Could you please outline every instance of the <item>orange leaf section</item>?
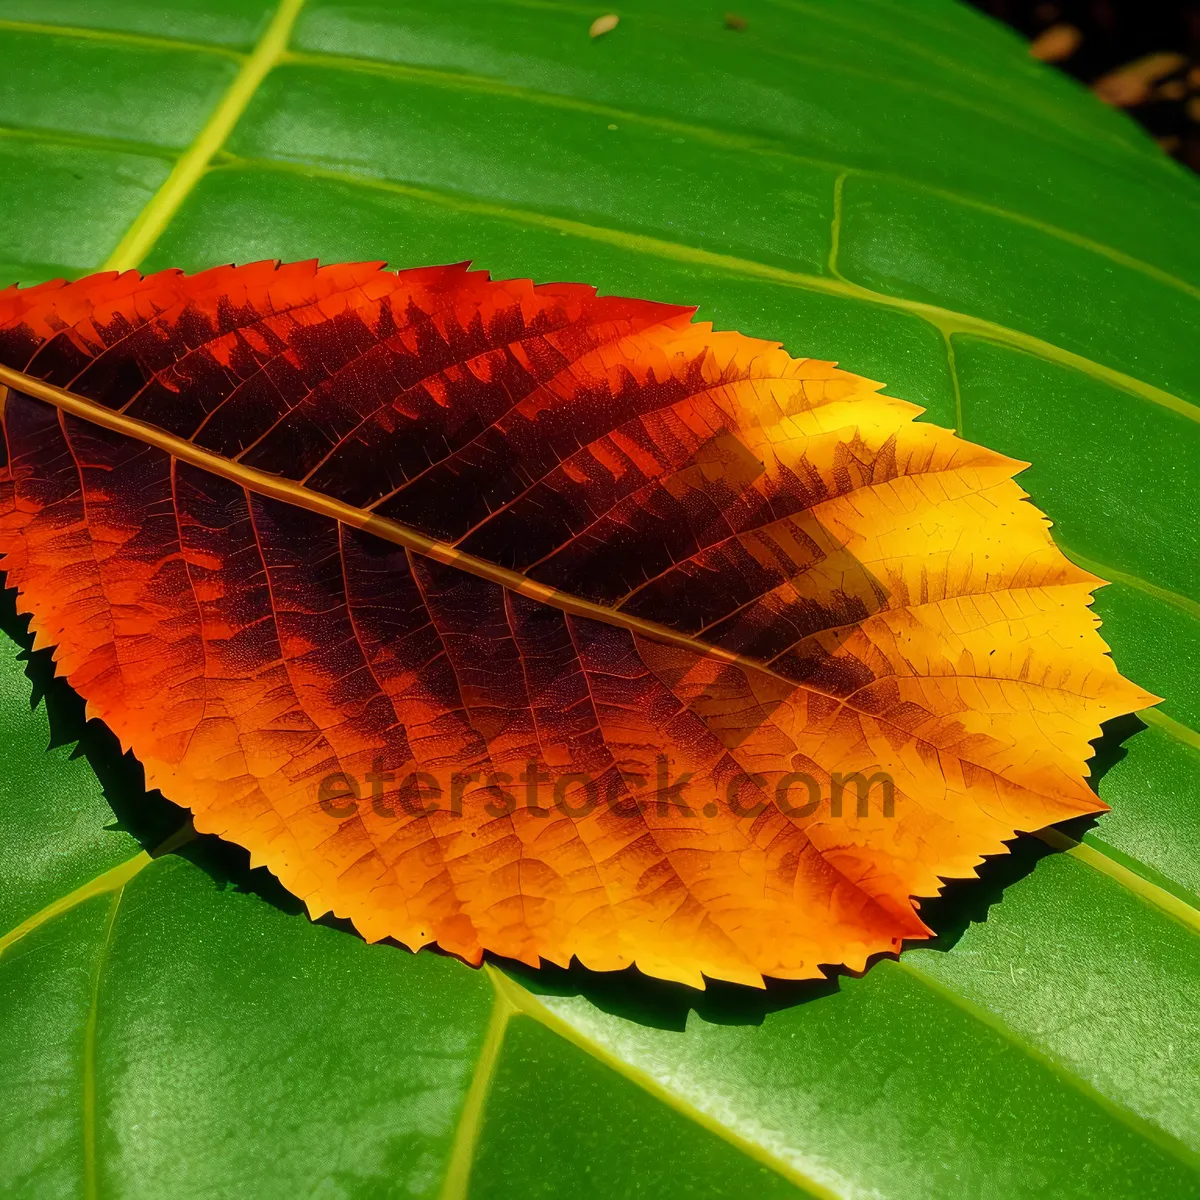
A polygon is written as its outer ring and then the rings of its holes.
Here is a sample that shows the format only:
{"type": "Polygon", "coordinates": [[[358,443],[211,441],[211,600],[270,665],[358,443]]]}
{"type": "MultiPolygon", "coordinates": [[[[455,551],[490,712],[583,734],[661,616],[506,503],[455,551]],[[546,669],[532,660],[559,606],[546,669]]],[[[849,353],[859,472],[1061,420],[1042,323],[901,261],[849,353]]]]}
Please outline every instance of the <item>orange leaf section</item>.
{"type": "Polygon", "coordinates": [[[525,961],[641,970],[702,987],[704,976],[761,985],[763,976],[801,979],[928,935],[911,897],[931,896],[1022,831],[1104,808],[1082,779],[1100,722],[1154,701],[1116,673],[1088,606],[1098,580],[1056,550],[1045,521],[1011,477],[1022,465],[914,419],[921,410],[826,362],[792,358],[777,345],[692,323],[690,310],[567,286],[495,281],[462,265],[388,273],[377,263],[321,267],[310,262],[140,276],[135,271],[0,292],[0,363],[9,368],[0,495],[0,551],[42,645],[55,645],[59,669],[145,765],[149,784],[194,811],[196,828],[244,844],[317,914],[349,916],[366,938],[439,945],[475,964],[485,950],[525,961]],[[263,479],[291,480],[289,497],[263,495],[263,479]],[[80,397],[73,413],[34,380],[80,397]],[[148,429],[180,440],[151,446],[148,429]]]}

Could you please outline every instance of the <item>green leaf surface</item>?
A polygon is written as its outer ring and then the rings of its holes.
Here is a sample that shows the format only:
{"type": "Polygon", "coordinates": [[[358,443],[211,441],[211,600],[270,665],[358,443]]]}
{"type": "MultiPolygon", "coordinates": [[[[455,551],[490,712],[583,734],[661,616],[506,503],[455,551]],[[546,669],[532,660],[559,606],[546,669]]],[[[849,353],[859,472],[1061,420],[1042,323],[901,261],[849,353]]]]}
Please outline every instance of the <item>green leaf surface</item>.
{"type": "Polygon", "coordinates": [[[1200,611],[1197,600],[1200,188],[1122,117],[1031,60],[1015,36],[949,0],[747,0],[739,33],[708,0],[635,0],[609,35],[587,37],[598,9],[547,0],[283,0],[0,0],[0,285],[113,267],[188,268],[261,258],[384,259],[401,266],[471,259],[500,276],[584,280],[604,291],[699,305],[701,318],[840,363],[927,407],[926,418],[1034,464],[1021,478],[1076,561],[1113,581],[1095,603],[1119,665],[1165,703],[1108,728],[1093,766],[1110,815],[1044,843],[1031,838],[922,909],[939,937],[857,977],[700,993],[640,978],[491,964],[479,972],[437,953],[367,945],[335,921],[313,924],[267,874],[212,838],[187,840],[182,811],[143,789],[138,769],[29,646],[10,604],[0,674],[0,1193],[7,1197],[881,1197],[885,1198],[1200,1195],[1200,611]]]}

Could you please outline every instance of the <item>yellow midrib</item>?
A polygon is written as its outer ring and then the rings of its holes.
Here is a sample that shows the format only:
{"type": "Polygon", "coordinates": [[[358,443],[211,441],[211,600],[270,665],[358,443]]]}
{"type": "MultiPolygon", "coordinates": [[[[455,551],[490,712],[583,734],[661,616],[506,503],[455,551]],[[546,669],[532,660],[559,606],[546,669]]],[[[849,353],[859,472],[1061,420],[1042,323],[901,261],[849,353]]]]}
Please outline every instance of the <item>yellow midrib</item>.
{"type": "Polygon", "coordinates": [[[512,1015],[520,1014],[532,1019],[599,1061],[667,1106],[733,1146],[748,1158],[772,1170],[797,1186],[816,1200],[841,1200],[838,1193],[718,1120],[677,1093],[667,1088],[648,1072],[610,1053],[604,1046],[588,1037],[541,1002],[537,996],[488,963],[485,968],[500,1001],[506,1003],[512,1015]]]}
{"type": "Polygon", "coordinates": [[[283,53],[304,0],[282,0],[251,55],[244,60],[233,82],[213,111],[193,143],[176,162],[171,172],[105,262],[103,269],[121,271],[134,268],[140,263],[209,166],[212,157],[222,146],[264,79],[283,53]]]}
{"type": "Polygon", "coordinates": [[[144,851],[95,877],[46,905],[0,937],[0,956],[12,945],[55,917],[94,897],[121,888],[152,861],[152,856],[144,851]]]}
{"type": "Polygon", "coordinates": [[[506,994],[497,986],[488,967],[494,993],[492,1009],[479,1054],[458,1120],[439,1200],[467,1200],[471,1174],[495,1069],[498,1062],[510,1017],[517,1011],[506,994]]]}

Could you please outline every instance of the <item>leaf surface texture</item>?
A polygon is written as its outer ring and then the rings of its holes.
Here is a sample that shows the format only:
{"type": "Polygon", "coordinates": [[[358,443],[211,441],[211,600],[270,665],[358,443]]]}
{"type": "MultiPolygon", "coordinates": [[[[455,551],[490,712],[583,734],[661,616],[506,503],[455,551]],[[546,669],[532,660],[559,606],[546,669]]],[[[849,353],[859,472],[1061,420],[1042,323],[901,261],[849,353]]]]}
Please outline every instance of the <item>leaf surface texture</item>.
{"type": "Polygon", "coordinates": [[[0,293],[0,357],[14,371],[5,408],[4,565],[69,680],[147,768],[148,782],[195,811],[197,828],[244,844],[317,914],[349,916],[368,939],[437,944],[477,964],[484,949],[527,962],[642,971],[687,982],[811,977],[928,933],[909,897],[933,894],[1024,830],[1102,808],[1081,777],[1098,726],[1152,700],[1116,674],[1087,607],[1097,579],[1064,557],[1011,475],[1021,465],[914,418],[920,410],[829,364],[692,321],[680,307],[598,296],[585,286],[498,282],[459,266],[389,273],[378,265],[259,264],[202,273],[112,274],[0,293]],[[70,412],[20,390],[35,378],[93,405],[70,412]],[[324,497],[364,516],[342,520],[312,509],[324,497]],[[294,497],[263,494],[263,477],[292,484],[294,497]],[[107,429],[88,419],[98,406],[127,420],[107,429]],[[147,428],[180,440],[178,451],[145,442],[147,428]]]}

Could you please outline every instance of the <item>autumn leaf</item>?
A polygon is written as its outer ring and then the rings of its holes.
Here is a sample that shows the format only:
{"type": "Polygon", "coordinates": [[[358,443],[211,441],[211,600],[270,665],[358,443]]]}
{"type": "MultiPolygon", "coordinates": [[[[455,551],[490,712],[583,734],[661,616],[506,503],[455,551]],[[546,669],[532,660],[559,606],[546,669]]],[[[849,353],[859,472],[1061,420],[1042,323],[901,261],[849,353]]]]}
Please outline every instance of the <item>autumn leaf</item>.
{"type": "Polygon", "coordinates": [[[704,976],[760,985],[763,977],[806,978],[928,935],[915,903],[1004,849],[1012,834],[1105,808],[1083,780],[1100,722],[1154,702],[1115,671],[1088,605],[1099,580],[1057,551],[1044,518],[1012,478],[1022,465],[915,418],[922,410],[827,362],[792,358],[777,345],[710,328],[681,307],[601,296],[580,285],[495,281],[462,265],[391,272],[374,263],[322,267],[309,263],[218,268],[198,275],[117,273],[0,292],[0,384],[6,385],[0,538],[4,567],[62,673],[145,766],[149,784],[193,811],[196,828],[243,844],[316,914],[348,916],[367,939],[438,945],[476,964],[485,950],[525,961],[641,970],[702,987],[704,976]]]}

